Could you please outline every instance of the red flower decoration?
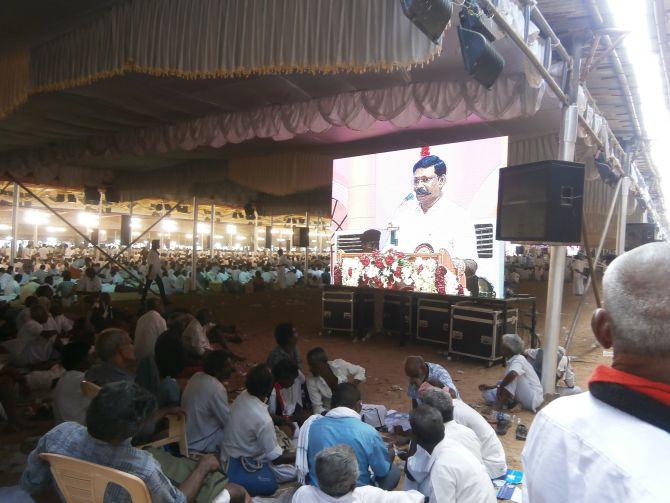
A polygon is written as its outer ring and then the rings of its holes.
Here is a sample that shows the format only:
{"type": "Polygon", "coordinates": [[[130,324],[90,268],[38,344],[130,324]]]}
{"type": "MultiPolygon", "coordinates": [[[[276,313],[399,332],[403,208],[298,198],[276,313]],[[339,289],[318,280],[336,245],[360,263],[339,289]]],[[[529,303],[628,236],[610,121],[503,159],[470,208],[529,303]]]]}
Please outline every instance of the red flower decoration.
{"type": "Polygon", "coordinates": [[[354,269],[350,268],[348,270],[348,276],[351,277],[353,276],[353,270],[354,269]]]}
{"type": "Polygon", "coordinates": [[[393,256],[391,255],[387,255],[385,258],[386,265],[391,266],[392,266],[395,260],[393,256]]]}
{"type": "Polygon", "coordinates": [[[341,285],[342,283],[342,271],[340,267],[339,266],[334,268],[334,281],[336,285],[341,285]]]}
{"type": "Polygon", "coordinates": [[[383,269],[384,265],[383,261],[382,261],[381,257],[377,257],[374,262],[375,266],[379,269],[383,269]]]}
{"type": "Polygon", "coordinates": [[[366,267],[370,265],[371,261],[369,256],[365,255],[360,259],[363,266],[366,267]]]}
{"type": "Polygon", "coordinates": [[[421,156],[422,158],[426,157],[430,155],[430,147],[426,145],[421,148],[421,156]]]}

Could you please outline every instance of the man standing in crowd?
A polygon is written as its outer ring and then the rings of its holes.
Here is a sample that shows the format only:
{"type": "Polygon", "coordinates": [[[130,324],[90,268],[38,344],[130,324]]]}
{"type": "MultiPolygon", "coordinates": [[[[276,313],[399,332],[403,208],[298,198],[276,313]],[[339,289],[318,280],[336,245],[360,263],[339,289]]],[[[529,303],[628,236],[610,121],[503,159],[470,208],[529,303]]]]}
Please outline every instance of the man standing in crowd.
{"type": "Polygon", "coordinates": [[[591,323],[595,337],[605,349],[613,348],[612,366],[598,366],[589,381],[589,392],[557,399],[541,411],[534,420],[522,455],[525,477],[523,500],[533,503],[596,503],[632,501],[639,503],[655,503],[669,500],[666,479],[670,466],[670,301],[670,246],[666,243],[652,243],[637,248],[615,259],[606,272],[603,280],[604,308],[596,310],[591,323]]]}
{"type": "Polygon", "coordinates": [[[159,252],[160,242],[159,240],[152,240],[151,249],[148,254],[147,261],[147,271],[145,279],[144,286],[142,293],[142,303],[144,303],[146,299],[148,291],[153,281],[157,284],[163,303],[167,305],[168,301],[165,292],[164,286],[161,278],[162,276],[162,265],[159,252]]]}

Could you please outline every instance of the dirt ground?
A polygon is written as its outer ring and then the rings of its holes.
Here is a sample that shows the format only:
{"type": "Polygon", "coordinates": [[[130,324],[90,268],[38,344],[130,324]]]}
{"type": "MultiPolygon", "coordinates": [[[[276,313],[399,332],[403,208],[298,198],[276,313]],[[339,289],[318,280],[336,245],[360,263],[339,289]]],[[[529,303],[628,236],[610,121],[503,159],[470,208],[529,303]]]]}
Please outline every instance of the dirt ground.
{"type": "MultiPolygon", "coordinates": [[[[436,345],[411,341],[401,348],[397,337],[377,335],[365,342],[354,342],[344,335],[324,336],[321,330],[321,290],[312,288],[262,293],[248,294],[238,298],[223,294],[174,296],[172,300],[175,307],[187,307],[194,311],[203,306],[211,307],[220,323],[234,324],[248,337],[245,342],[230,348],[248,360],[239,366],[239,374],[230,380],[229,387],[232,395],[243,386],[243,375],[251,365],[264,361],[268,352],[274,347],[273,328],[278,322],[292,321],[300,334],[299,348],[304,361],[307,350],[317,346],[323,346],[331,358],[342,358],[366,368],[367,381],[361,385],[364,402],[383,404],[389,408],[408,412],[410,405],[406,392],[407,386],[402,366],[405,356],[420,353],[428,361],[441,364],[449,370],[465,401],[471,404],[483,404],[477,386],[483,383],[494,383],[502,375],[502,367],[498,365],[488,368],[480,362],[466,359],[450,359],[444,355],[446,348],[436,345]]],[[[49,428],[49,422],[38,422],[21,434],[0,435],[0,486],[15,484],[18,480],[27,451],[38,436],[49,428]]],[[[577,358],[573,363],[577,378],[577,384],[584,388],[593,369],[598,363],[608,363],[601,348],[592,348],[594,340],[590,330],[590,315],[594,307],[594,301],[590,295],[569,354],[577,358]]],[[[517,292],[536,296],[538,303],[538,333],[542,333],[544,326],[546,283],[528,282],[521,283],[517,292]]],[[[510,468],[521,469],[520,459],[523,442],[515,440],[514,433],[511,429],[502,439],[508,458],[510,468]]],[[[562,344],[579,301],[571,292],[571,285],[566,282],[562,318],[562,344]]],[[[137,310],[138,301],[115,301],[116,306],[130,310],[137,310]]],[[[515,412],[528,427],[532,422],[533,414],[526,412],[515,412]]]]}

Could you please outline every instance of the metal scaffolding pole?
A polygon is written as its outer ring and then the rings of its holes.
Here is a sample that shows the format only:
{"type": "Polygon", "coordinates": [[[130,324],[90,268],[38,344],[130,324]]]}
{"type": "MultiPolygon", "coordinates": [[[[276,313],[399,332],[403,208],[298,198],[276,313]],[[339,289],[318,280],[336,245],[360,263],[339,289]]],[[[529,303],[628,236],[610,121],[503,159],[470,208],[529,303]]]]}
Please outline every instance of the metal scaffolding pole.
{"type": "Polygon", "coordinates": [[[617,256],[622,255],[625,251],[626,234],[627,216],[628,200],[631,182],[630,177],[626,176],[622,178],[623,183],[621,189],[620,207],[618,225],[616,252],[617,256]]]}
{"type": "MultiPolygon", "coordinates": [[[[595,258],[596,262],[602,251],[604,244],[618,200],[619,191],[622,186],[623,177],[621,178],[616,186],[602,233],[596,251],[595,258]]],[[[595,272],[594,268],[591,268],[590,272],[587,278],[585,289],[585,293],[581,298],[577,309],[569,332],[564,344],[564,347],[567,352],[573,337],[587,297],[586,293],[587,293],[595,272]]]]}
{"type": "Polygon", "coordinates": [[[305,286],[307,283],[307,276],[309,265],[309,250],[310,240],[309,233],[310,221],[309,212],[306,212],[305,223],[306,221],[307,235],[307,244],[305,248],[304,276],[305,286]]]}
{"type": "MultiPolygon", "coordinates": [[[[99,246],[101,242],[102,212],[103,214],[103,200],[104,194],[102,190],[99,190],[98,218],[97,239],[99,246]]],[[[99,262],[100,260],[100,251],[99,247],[96,251],[96,261],[99,262]]]]}
{"type": "Polygon", "coordinates": [[[10,265],[14,266],[16,259],[17,251],[18,247],[17,243],[18,229],[19,189],[20,190],[18,183],[14,183],[13,192],[12,215],[12,236],[10,256],[10,265]]]}
{"type": "MultiPolygon", "coordinates": [[[[555,357],[558,348],[561,323],[561,314],[565,273],[567,246],[550,246],[550,263],[549,268],[547,302],[543,345],[542,374],[542,383],[545,394],[551,394],[555,392],[557,362],[555,357]]],[[[577,136],[578,118],[578,111],[576,103],[564,108],[561,136],[559,148],[559,160],[574,161],[575,144],[577,136]]]]}
{"type": "Polygon", "coordinates": [[[214,253],[214,242],[215,220],[215,206],[212,202],[211,209],[210,237],[209,257],[212,261],[214,253]]]}
{"type": "Polygon", "coordinates": [[[193,197],[193,222],[192,241],[191,276],[190,280],[191,284],[191,290],[196,292],[197,286],[197,253],[198,209],[198,202],[197,197],[193,197]]]}

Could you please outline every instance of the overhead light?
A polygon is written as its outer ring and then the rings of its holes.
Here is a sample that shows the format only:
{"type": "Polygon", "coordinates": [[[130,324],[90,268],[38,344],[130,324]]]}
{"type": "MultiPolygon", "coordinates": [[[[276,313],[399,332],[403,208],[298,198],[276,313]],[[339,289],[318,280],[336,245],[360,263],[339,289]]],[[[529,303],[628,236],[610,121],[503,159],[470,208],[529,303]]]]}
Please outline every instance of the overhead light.
{"type": "Polygon", "coordinates": [[[235,225],[230,224],[226,226],[226,233],[231,235],[235,235],[237,233],[237,229],[235,225]]]}
{"type": "Polygon", "coordinates": [[[438,44],[441,37],[451,18],[453,7],[451,0],[400,0],[403,11],[406,17],[434,43],[438,44]]]}
{"type": "Polygon", "coordinates": [[[244,210],[246,219],[250,220],[254,220],[256,217],[256,211],[252,203],[250,202],[244,206],[244,210]]]}
{"type": "Polygon", "coordinates": [[[246,240],[246,237],[241,235],[237,235],[236,238],[236,240],[241,241],[246,240]]]}
{"type": "Polygon", "coordinates": [[[62,233],[66,231],[66,228],[64,227],[47,226],[46,229],[47,232],[54,233],[62,233]]]}
{"type": "Polygon", "coordinates": [[[200,234],[210,234],[210,225],[206,223],[200,221],[197,225],[197,232],[200,234]]]}
{"type": "Polygon", "coordinates": [[[98,227],[99,223],[99,216],[96,214],[84,212],[80,212],[77,218],[80,225],[85,227],[94,228],[98,227]]]}
{"type": "Polygon", "coordinates": [[[29,210],[25,212],[24,221],[29,224],[36,225],[42,225],[48,222],[50,215],[45,212],[37,210],[29,210]]]}
{"type": "Polygon", "coordinates": [[[10,230],[12,228],[11,225],[5,224],[0,224],[0,230],[10,230]]]}
{"type": "Polygon", "coordinates": [[[163,219],[161,223],[162,229],[163,231],[168,232],[173,232],[177,231],[178,227],[177,223],[175,220],[169,219],[163,219]]]}
{"type": "Polygon", "coordinates": [[[492,47],[491,42],[495,41],[495,37],[487,27],[481,21],[482,12],[473,0],[466,0],[464,6],[459,13],[460,23],[458,30],[458,35],[461,48],[461,53],[466,71],[478,82],[489,90],[500,75],[505,65],[504,58],[492,47]]]}
{"type": "Polygon", "coordinates": [[[67,202],[70,203],[75,203],[77,202],[76,197],[74,194],[68,194],[67,197],[67,202]]]}
{"type": "Polygon", "coordinates": [[[223,236],[221,235],[214,235],[214,239],[223,239],[223,236]]]}

